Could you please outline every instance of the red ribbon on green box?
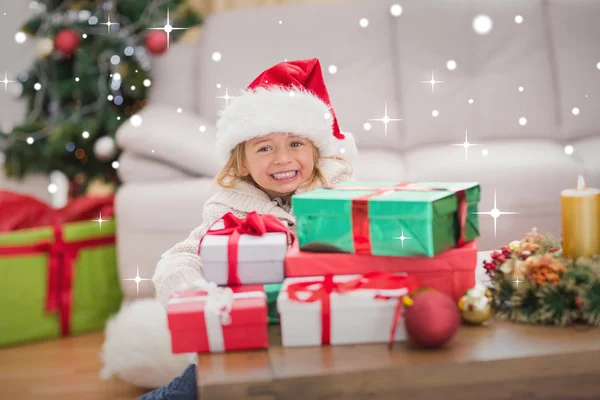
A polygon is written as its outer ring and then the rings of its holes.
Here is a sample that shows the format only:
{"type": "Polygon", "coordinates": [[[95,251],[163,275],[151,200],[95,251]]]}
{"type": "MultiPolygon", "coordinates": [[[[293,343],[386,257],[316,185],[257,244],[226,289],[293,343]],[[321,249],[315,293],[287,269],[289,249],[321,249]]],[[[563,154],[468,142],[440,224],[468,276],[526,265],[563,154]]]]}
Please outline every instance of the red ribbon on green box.
{"type": "Polygon", "coordinates": [[[70,325],[72,308],[74,269],[74,264],[79,252],[83,248],[87,248],[115,244],[115,236],[88,239],[69,242],[65,242],[63,236],[63,226],[57,222],[53,226],[54,241],[44,240],[31,245],[0,246],[0,256],[17,256],[43,254],[48,254],[47,288],[45,306],[45,312],[58,312],[62,336],[70,335],[70,325]]]}
{"type": "Polygon", "coordinates": [[[441,188],[416,186],[416,182],[402,182],[395,185],[385,187],[351,186],[341,186],[327,187],[327,189],[353,191],[374,191],[372,193],[352,199],[352,229],[353,241],[356,254],[372,255],[371,247],[369,209],[369,199],[397,191],[449,191],[455,193],[458,203],[457,212],[459,227],[459,236],[457,246],[461,246],[466,243],[466,235],[465,231],[468,205],[465,191],[441,188]]]}

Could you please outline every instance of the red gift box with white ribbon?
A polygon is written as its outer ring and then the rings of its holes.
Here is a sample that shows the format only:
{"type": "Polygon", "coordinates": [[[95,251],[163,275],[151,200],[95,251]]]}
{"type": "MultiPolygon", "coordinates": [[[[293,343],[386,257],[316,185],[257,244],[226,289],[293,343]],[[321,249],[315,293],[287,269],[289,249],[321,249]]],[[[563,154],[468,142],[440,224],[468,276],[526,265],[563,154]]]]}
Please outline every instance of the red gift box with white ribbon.
{"type": "Polygon", "coordinates": [[[205,283],[202,288],[172,293],[167,306],[168,323],[171,334],[172,353],[176,354],[181,353],[214,353],[254,349],[260,349],[268,347],[267,323],[268,325],[266,295],[262,285],[249,285],[226,288],[222,288],[213,283],[205,283]]]}

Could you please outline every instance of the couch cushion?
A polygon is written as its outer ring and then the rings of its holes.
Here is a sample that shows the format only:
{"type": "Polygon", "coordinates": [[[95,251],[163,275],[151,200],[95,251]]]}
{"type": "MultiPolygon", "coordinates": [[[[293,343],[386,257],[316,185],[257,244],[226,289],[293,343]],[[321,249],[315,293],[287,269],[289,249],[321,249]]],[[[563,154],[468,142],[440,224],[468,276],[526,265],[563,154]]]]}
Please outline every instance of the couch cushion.
{"type": "Polygon", "coordinates": [[[497,194],[497,205],[499,210],[533,214],[555,212],[560,209],[560,191],[573,187],[578,175],[586,171],[583,163],[575,157],[566,155],[561,145],[552,141],[516,140],[500,142],[488,142],[484,146],[470,147],[466,161],[463,147],[432,145],[408,152],[405,157],[409,175],[411,180],[456,181],[475,181],[480,183],[482,188],[481,211],[490,211],[493,206],[494,189],[497,194]],[[488,156],[482,155],[482,150],[487,150],[488,156]]]}
{"type": "Polygon", "coordinates": [[[195,115],[191,109],[183,109],[180,114],[175,107],[153,104],[149,104],[137,114],[143,118],[140,126],[134,126],[128,121],[119,127],[116,137],[118,145],[127,152],[168,163],[192,174],[198,175],[213,176],[217,174],[224,163],[214,151],[216,134],[213,124],[206,119],[195,115]],[[203,131],[199,130],[203,126],[203,131]]]}
{"type": "Polygon", "coordinates": [[[357,157],[353,162],[354,180],[363,181],[402,181],[406,179],[407,175],[406,169],[402,157],[398,154],[389,150],[364,149],[359,152],[357,157]]]}
{"type": "Polygon", "coordinates": [[[157,104],[168,105],[176,108],[181,107],[188,111],[193,111],[197,110],[197,94],[195,90],[190,90],[190,82],[195,81],[196,71],[196,66],[194,62],[195,54],[197,47],[195,44],[190,44],[178,42],[171,44],[169,49],[166,53],[152,57],[152,74],[149,98],[150,104],[157,104]],[[176,65],[176,73],[173,72],[176,65]]]}
{"type": "Polygon", "coordinates": [[[265,69],[285,60],[316,58],[320,59],[333,108],[337,114],[342,129],[354,133],[358,146],[363,147],[384,142],[386,146],[397,144],[397,128],[402,123],[390,122],[387,140],[384,135],[383,123],[373,122],[371,131],[364,131],[363,126],[368,119],[383,118],[385,101],[387,102],[389,115],[393,117],[399,115],[395,92],[393,59],[389,44],[391,33],[389,6],[374,7],[371,0],[333,4],[298,4],[242,9],[212,15],[205,21],[201,45],[199,50],[197,90],[200,94],[200,114],[215,120],[226,101],[215,97],[225,95],[225,88],[232,97],[248,86],[253,79],[265,69]],[[364,17],[370,21],[367,28],[359,27],[359,20],[364,17]],[[214,52],[221,53],[222,58],[218,63],[211,60],[214,52]],[[331,64],[338,67],[337,74],[329,74],[328,69],[331,64]]]}
{"type": "MultiPolygon", "coordinates": [[[[600,188],[600,136],[582,139],[573,142],[574,152],[572,156],[582,161],[585,166],[585,174],[586,186],[591,187],[600,188]]],[[[571,184],[574,188],[576,185],[576,181],[571,184]]]]}
{"type": "Polygon", "coordinates": [[[548,4],[556,70],[558,92],[559,116],[565,138],[574,138],[600,134],[600,98],[598,94],[600,75],[599,65],[600,59],[598,40],[600,36],[600,0],[549,0],[548,4]],[[572,111],[574,107],[579,108],[579,115],[574,115],[572,111]]]}
{"type": "Polygon", "coordinates": [[[125,183],[136,182],[165,181],[190,179],[190,174],[174,166],[158,160],[140,156],[130,152],[123,152],[119,158],[119,167],[117,171],[120,180],[125,183]]]}
{"type": "Polygon", "coordinates": [[[398,90],[401,95],[401,113],[406,131],[405,147],[458,140],[463,137],[466,128],[475,140],[531,137],[558,138],[551,67],[549,61],[547,36],[541,2],[526,0],[493,1],[449,0],[403,2],[403,14],[395,20],[395,54],[398,67],[398,90]],[[489,15],[493,21],[493,28],[488,35],[477,35],[472,26],[473,18],[480,13],[489,15]],[[436,80],[444,82],[436,84],[433,93],[430,84],[421,82],[431,80],[432,69],[436,80]],[[457,63],[457,68],[451,71],[445,66],[450,59],[457,63]],[[515,14],[521,14],[525,21],[521,24],[515,24],[515,14]],[[528,122],[524,127],[519,124],[519,117],[526,117],[528,122]],[[431,116],[434,109],[440,113],[438,117],[431,116]],[[519,86],[525,87],[523,92],[518,91],[519,86]],[[474,99],[473,104],[469,104],[468,99],[474,99]]]}

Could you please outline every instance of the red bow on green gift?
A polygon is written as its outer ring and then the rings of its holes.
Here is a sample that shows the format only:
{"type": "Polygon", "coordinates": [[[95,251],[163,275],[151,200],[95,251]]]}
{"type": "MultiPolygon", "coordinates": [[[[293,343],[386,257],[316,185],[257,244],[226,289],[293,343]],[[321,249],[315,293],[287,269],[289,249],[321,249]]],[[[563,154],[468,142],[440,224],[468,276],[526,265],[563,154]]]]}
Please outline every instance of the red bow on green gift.
{"type": "MultiPolygon", "coordinates": [[[[323,280],[317,280],[293,283],[287,287],[288,296],[291,300],[301,302],[312,302],[321,301],[322,344],[330,344],[331,336],[331,302],[330,295],[335,292],[340,293],[346,293],[361,289],[392,290],[407,289],[406,296],[418,287],[418,280],[412,276],[402,275],[386,272],[377,271],[365,274],[349,281],[343,282],[334,282],[331,274],[325,275],[323,280]],[[299,292],[310,292],[309,296],[299,296],[299,292]]],[[[395,311],[391,330],[389,338],[389,344],[392,345],[402,309],[402,296],[398,296],[398,302],[395,311]]],[[[378,295],[374,298],[387,300],[395,296],[386,296],[378,295]]]]}
{"type": "Polygon", "coordinates": [[[416,186],[416,182],[402,182],[394,185],[381,187],[373,186],[374,187],[365,186],[330,186],[325,189],[353,191],[372,191],[372,193],[352,199],[351,206],[352,230],[353,242],[356,254],[372,254],[371,247],[370,223],[369,214],[369,199],[398,191],[448,191],[456,194],[457,204],[457,215],[459,231],[457,246],[460,247],[466,243],[466,225],[468,205],[465,190],[422,186],[416,186]]]}
{"type": "Polygon", "coordinates": [[[278,232],[289,234],[289,231],[278,218],[272,215],[261,215],[256,212],[251,212],[244,218],[240,218],[229,212],[223,216],[222,220],[224,224],[224,228],[212,230],[212,227],[221,221],[215,222],[201,239],[199,244],[198,253],[200,255],[202,241],[206,235],[210,235],[229,236],[227,248],[228,262],[228,285],[240,285],[241,281],[238,275],[238,249],[239,239],[242,234],[247,234],[255,236],[263,236],[265,233],[278,232]]]}

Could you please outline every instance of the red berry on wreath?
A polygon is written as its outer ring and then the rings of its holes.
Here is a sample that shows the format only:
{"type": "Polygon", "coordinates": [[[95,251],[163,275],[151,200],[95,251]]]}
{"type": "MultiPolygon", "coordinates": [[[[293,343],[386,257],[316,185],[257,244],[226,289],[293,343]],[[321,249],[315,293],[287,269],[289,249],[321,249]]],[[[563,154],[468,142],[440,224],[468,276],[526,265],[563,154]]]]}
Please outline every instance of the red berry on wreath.
{"type": "Polygon", "coordinates": [[[162,31],[154,31],[149,33],[146,37],[145,42],[146,49],[152,54],[156,55],[164,53],[168,47],[168,41],[166,32],[162,31]]]}
{"type": "Polygon", "coordinates": [[[70,56],[79,48],[80,42],[80,36],[75,30],[71,29],[63,29],[59,31],[55,37],[54,44],[54,48],[61,53],[66,56],[70,56]]]}

